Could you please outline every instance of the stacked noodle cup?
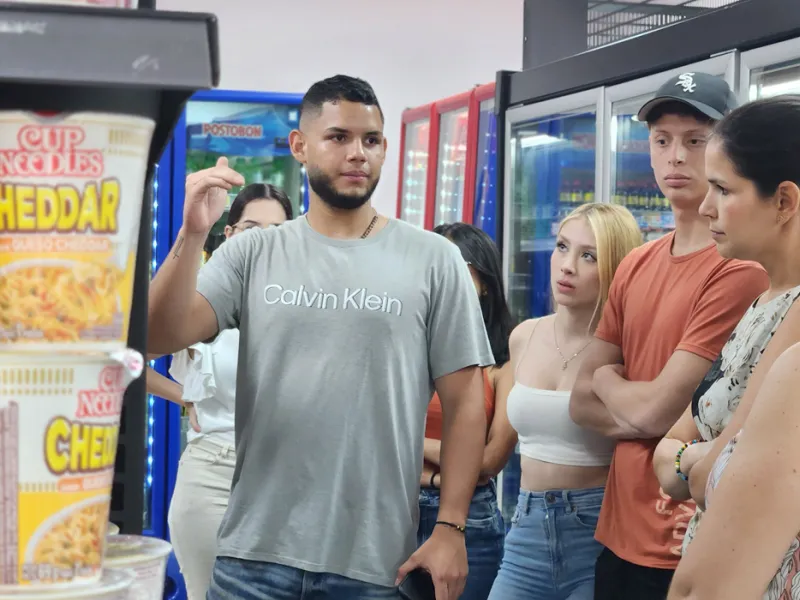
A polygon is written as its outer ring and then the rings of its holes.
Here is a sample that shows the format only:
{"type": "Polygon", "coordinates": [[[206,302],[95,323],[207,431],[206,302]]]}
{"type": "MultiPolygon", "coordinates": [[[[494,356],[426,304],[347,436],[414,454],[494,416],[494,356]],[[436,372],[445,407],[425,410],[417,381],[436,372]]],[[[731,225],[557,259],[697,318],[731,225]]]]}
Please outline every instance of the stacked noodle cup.
{"type": "Polygon", "coordinates": [[[140,217],[154,121],[142,117],[99,113],[45,113],[0,111],[0,447],[0,598],[83,598],[110,600],[129,599],[135,574],[126,570],[104,569],[104,556],[123,396],[128,385],[143,373],[143,355],[126,347],[128,334],[140,217]]]}

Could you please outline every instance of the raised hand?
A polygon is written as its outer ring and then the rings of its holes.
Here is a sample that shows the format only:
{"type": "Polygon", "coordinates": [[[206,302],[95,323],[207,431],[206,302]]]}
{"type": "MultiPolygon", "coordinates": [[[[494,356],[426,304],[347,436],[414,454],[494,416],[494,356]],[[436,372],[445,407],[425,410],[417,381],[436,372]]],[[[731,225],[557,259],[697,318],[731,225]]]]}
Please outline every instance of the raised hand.
{"type": "Polygon", "coordinates": [[[184,219],[183,226],[187,233],[207,235],[215,223],[222,215],[227,205],[227,192],[234,187],[244,185],[244,178],[228,166],[228,159],[220,156],[215,166],[189,175],[186,180],[184,207],[184,219]]]}

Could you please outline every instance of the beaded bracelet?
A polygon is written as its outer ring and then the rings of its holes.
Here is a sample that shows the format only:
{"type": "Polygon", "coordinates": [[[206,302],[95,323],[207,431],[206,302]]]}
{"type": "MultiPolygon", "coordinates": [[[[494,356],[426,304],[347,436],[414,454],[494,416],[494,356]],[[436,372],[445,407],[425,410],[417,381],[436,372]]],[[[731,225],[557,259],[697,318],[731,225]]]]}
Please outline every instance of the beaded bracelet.
{"type": "Polygon", "coordinates": [[[687,448],[692,445],[701,441],[699,439],[695,439],[687,443],[684,443],[678,451],[676,455],[675,462],[675,467],[677,475],[684,481],[688,481],[688,477],[682,473],[681,468],[681,459],[682,455],[687,448]]]}
{"type": "Polygon", "coordinates": [[[434,524],[445,526],[455,530],[463,534],[466,530],[465,526],[460,525],[446,521],[441,520],[437,520],[434,524]]]}

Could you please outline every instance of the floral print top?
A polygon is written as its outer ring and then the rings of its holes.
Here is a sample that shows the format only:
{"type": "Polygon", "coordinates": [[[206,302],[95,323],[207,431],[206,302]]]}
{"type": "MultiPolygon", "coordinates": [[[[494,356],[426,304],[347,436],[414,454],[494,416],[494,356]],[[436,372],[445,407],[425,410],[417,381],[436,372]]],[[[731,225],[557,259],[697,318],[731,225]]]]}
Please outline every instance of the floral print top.
{"type": "MultiPolygon", "coordinates": [[[[695,422],[703,441],[714,441],[724,429],[737,408],[751,376],[769,342],[794,303],[800,296],[800,285],[761,305],[753,304],[743,316],[695,392],[692,402],[692,410],[695,422]]],[[[682,543],[684,551],[693,538],[702,515],[702,510],[698,508],[689,523],[682,543]]]]}

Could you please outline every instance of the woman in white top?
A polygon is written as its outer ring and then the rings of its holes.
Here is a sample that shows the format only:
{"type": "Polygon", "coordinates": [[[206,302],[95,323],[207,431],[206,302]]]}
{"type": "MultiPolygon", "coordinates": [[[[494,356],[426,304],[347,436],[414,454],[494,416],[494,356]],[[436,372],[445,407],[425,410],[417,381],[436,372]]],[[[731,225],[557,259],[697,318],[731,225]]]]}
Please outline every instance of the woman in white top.
{"type": "MultiPolygon", "coordinates": [[[[216,556],[216,541],[218,530],[228,504],[235,463],[234,405],[240,333],[235,329],[222,332],[212,343],[196,345],[173,356],[170,372],[174,379],[183,385],[181,399],[187,409],[192,427],[187,435],[188,444],[181,457],[168,517],[171,540],[186,586],[189,600],[201,600],[205,598],[216,556]]],[[[272,185],[250,184],[240,192],[232,203],[225,228],[226,239],[250,228],[276,226],[292,218],[292,207],[285,193],[272,185]]],[[[163,382],[148,374],[148,385],[165,387],[163,382]]]]}
{"type": "Polygon", "coordinates": [[[499,573],[489,600],[592,600],[595,562],[602,547],[593,539],[615,442],[578,426],[569,417],[569,397],[585,350],[591,343],[616,269],[624,257],[644,240],[632,213],[620,206],[605,204],[586,204],[574,210],[561,222],[551,260],[551,284],[555,314],[523,322],[511,333],[510,348],[515,381],[507,401],[509,421],[518,432],[522,471],[521,490],[499,573]]]}

